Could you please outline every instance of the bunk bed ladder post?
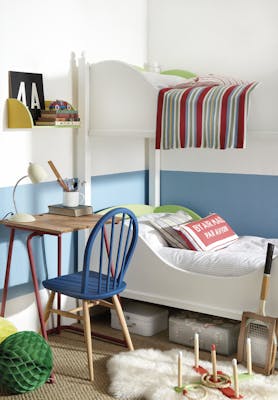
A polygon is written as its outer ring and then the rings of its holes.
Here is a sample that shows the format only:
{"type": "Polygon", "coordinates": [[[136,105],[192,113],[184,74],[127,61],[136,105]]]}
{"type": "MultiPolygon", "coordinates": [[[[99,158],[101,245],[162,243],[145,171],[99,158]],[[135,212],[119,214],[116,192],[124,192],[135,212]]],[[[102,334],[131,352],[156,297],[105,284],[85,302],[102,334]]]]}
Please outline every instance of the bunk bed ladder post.
{"type": "Polygon", "coordinates": [[[149,174],[149,205],[156,206],[160,206],[160,150],[155,150],[155,135],[154,138],[150,138],[146,139],[148,146],[148,154],[149,174]]]}
{"type": "MultiPolygon", "coordinates": [[[[90,87],[89,82],[90,76],[89,72],[90,68],[89,63],[86,62],[86,58],[83,52],[78,60],[78,74],[77,78],[78,82],[78,107],[81,124],[79,129],[75,138],[74,171],[76,175],[83,182],[82,189],[85,200],[85,204],[92,205],[91,194],[91,180],[90,165],[91,149],[89,141],[89,129],[90,125],[89,116],[89,98],[90,94],[89,91],[90,87]]],[[[84,250],[89,234],[89,230],[85,230],[78,233],[78,265],[83,266],[83,258],[84,250]]]]}

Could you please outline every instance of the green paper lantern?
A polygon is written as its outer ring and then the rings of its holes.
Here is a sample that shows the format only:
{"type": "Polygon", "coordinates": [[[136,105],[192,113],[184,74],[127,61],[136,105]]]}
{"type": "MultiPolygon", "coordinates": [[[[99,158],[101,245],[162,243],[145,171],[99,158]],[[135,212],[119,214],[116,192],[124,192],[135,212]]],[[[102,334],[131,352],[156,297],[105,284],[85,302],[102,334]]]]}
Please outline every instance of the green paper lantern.
{"type": "Polygon", "coordinates": [[[17,330],[16,328],[11,322],[6,319],[2,317],[0,317],[0,343],[4,341],[7,337],[17,332],[17,330]]]}
{"type": "Polygon", "coordinates": [[[36,389],[45,383],[51,374],[53,363],[51,348],[42,336],[32,331],[22,331],[11,335],[4,340],[0,345],[0,382],[10,393],[24,393],[36,389]]]}

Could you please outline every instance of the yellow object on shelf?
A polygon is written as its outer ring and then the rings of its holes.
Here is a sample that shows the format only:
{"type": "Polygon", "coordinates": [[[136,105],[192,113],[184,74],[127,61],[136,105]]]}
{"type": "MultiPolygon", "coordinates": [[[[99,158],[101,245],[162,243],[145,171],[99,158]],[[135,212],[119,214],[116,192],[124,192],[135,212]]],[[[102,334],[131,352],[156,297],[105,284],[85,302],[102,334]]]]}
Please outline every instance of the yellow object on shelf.
{"type": "Polygon", "coordinates": [[[31,128],[34,126],[32,116],[29,110],[22,102],[18,100],[13,98],[10,98],[7,100],[8,104],[8,127],[11,128],[31,128]]]}

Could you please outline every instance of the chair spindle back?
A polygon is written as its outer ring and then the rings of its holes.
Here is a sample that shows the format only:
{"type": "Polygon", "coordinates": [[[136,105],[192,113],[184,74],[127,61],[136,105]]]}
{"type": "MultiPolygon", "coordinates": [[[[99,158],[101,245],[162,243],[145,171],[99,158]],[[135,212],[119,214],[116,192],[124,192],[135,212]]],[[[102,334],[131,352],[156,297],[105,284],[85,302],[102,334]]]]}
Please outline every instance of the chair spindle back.
{"type": "Polygon", "coordinates": [[[100,219],[90,234],[85,249],[83,266],[82,287],[83,294],[88,290],[88,281],[92,260],[97,260],[98,265],[93,265],[93,271],[98,272],[97,290],[100,296],[108,292],[115,291],[123,282],[124,277],[135,249],[136,244],[138,237],[138,227],[137,218],[131,210],[119,207],[108,212],[100,219]]]}

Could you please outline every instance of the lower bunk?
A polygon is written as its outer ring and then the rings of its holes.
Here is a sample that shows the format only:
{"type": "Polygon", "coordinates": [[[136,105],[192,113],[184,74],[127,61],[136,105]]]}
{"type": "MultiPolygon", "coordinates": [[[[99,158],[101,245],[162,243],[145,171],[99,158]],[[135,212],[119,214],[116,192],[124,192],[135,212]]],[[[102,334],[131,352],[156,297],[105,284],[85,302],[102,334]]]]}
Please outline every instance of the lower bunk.
{"type": "MultiPolygon", "coordinates": [[[[239,237],[237,241],[220,250],[214,251],[195,252],[187,249],[175,249],[168,247],[158,231],[148,224],[145,217],[139,217],[139,237],[134,256],[126,276],[127,287],[123,293],[123,297],[175,308],[203,313],[237,320],[241,320],[243,311],[257,311],[259,304],[262,280],[264,271],[267,243],[271,241],[275,246],[275,251],[273,259],[269,294],[266,306],[266,315],[277,317],[278,291],[278,260],[276,256],[278,252],[278,239],[269,239],[250,236],[239,237]]],[[[159,208],[159,212],[166,210],[159,208]]],[[[144,210],[140,209],[142,215],[144,210]]]]}

